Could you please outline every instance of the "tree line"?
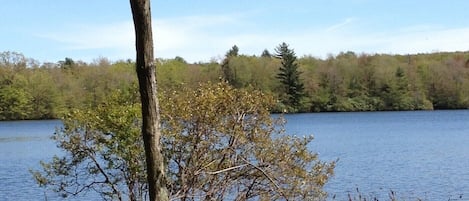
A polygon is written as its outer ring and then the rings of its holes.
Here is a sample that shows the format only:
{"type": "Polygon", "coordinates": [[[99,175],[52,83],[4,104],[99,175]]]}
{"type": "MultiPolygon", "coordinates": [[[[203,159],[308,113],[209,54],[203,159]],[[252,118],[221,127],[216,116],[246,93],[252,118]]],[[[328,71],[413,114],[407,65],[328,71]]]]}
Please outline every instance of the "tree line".
{"type": "MultiPolygon", "coordinates": [[[[222,61],[188,63],[181,57],[170,59],[157,59],[157,81],[162,90],[177,90],[182,84],[195,89],[200,83],[213,82],[227,82],[235,88],[254,88],[274,96],[278,101],[272,112],[366,111],[452,109],[469,109],[469,52],[455,52],[407,55],[372,54],[359,54],[352,52],[346,52],[323,59],[307,56],[296,57],[294,49],[283,43],[276,48],[274,54],[266,50],[259,56],[239,54],[239,48],[235,46],[228,50],[222,61]]],[[[111,89],[127,89],[137,84],[134,67],[135,63],[130,60],[112,62],[105,58],[99,58],[89,63],[66,58],[55,63],[41,63],[16,52],[0,52],[0,120],[39,119],[57,118],[67,113],[70,108],[83,108],[96,105],[110,95],[111,89]]]]}

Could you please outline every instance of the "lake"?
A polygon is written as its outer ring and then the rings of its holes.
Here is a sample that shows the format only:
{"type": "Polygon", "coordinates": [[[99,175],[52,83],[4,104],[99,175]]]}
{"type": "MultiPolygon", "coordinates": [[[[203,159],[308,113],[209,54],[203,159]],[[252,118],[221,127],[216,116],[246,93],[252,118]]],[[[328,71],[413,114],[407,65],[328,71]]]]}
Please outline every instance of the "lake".
{"type": "Polygon", "coordinates": [[[396,112],[325,113],[286,115],[287,122],[287,130],[295,134],[304,135],[314,133],[315,139],[311,145],[312,149],[318,152],[321,159],[330,160],[339,159],[335,172],[335,177],[327,184],[326,189],[332,195],[336,194],[339,200],[344,200],[349,192],[355,193],[357,188],[363,195],[375,197],[380,200],[387,199],[391,190],[397,192],[397,197],[406,200],[415,200],[419,198],[427,200],[445,200],[461,198],[465,200],[469,199],[469,110],[457,110],[453,111],[420,111],[396,112]]]}
{"type": "MultiPolygon", "coordinates": [[[[381,200],[386,199],[391,190],[397,192],[397,197],[407,200],[414,200],[418,198],[429,200],[464,200],[469,198],[469,110],[454,110],[450,111],[379,112],[327,113],[314,113],[285,115],[287,122],[287,132],[296,135],[305,135],[314,134],[315,139],[310,146],[312,150],[318,152],[322,160],[334,160],[339,159],[335,170],[336,174],[326,186],[326,190],[332,195],[336,195],[336,200],[346,200],[348,192],[357,195],[356,191],[357,187],[364,196],[375,197],[381,200]]],[[[10,121],[0,122],[0,200],[62,200],[51,192],[44,193],[32,179],[29,169],[39,169],[39,160],[48,160],[55,154],[61,154],[49,137],[62,122],[55,120],[45,121],[10,121]]]]}

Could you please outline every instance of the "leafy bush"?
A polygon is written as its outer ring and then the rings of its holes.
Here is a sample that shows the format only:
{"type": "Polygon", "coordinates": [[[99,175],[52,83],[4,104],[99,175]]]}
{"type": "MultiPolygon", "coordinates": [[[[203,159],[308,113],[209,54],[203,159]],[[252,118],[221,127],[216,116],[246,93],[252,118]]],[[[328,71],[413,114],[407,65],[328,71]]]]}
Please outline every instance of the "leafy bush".
{"type": "MultiPolygon", "coordinates": [[[[320,161],[317,155],[306,148],[312,137],[294,137],[283,132],[284,119],[271,119],[270,110],[275,104],[274,98],[253,89],[236,89],[225,83],[213,84],[203,84],[196,90],[185,88],[165,93],[160,97],[163,137],[162,141],[167,164],[168,184],[172,199],[183,200],[235,200],[324,200],[327,194],[321,189],[333,174],[334,162],[328,163],[320,161]]],[[[64,195],[74,195],[91,190],[98,192],[103,198],[113,200],[145,200],[146,190],[143,149],[139,125],[140,113],[135,90],[118,91],[108,100],[94,108],[87,110],[76,110],[64,118],[64,127],[53,136],[60,148],[65,151],[65,156],[53,158],[52,162],[41,162],[43,170],[33,171],[36,181],[41,185],[64,195]]]]}

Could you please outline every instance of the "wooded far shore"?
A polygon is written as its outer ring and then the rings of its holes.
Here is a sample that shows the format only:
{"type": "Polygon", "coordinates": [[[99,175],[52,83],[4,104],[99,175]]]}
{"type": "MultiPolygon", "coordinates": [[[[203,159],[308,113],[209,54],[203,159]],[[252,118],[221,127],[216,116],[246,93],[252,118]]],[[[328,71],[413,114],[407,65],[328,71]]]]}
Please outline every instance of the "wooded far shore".
{"type": "MultiPolygon", "coordinates": [[[[275,97],[278,101],[276,108],[272,108],[272,112],[379,111],[410,110],[469,109],[469,52],[441,52],[426,54],[400,55],[380,54],[359,54],[352,52],[346,52],[323,59],[307,56],[296,57],[292,49],[300,81],[303,86],[299,103],[293,106],[282,100],[286,99],[285,87],[278,75],[282,63],[277,52],[272,54],[266,50],[259,56],[238,54],[237,46],[233,46],[221,61],[189,63],[181,57],[170,59],[157,59],[157,78],[161,93],[177,90],[183,85],[195,89],[202,83],[224,81],[237,88],[253,88],[275,97]]],[[[77,109],[96,106],[115,90],[137,90],[137,83],[133,60],[111,61],[105,58],[99,58],[92,62],[88,63],[69,58],[53,63],[41,63],[18,52],[0,52],[0,120],[49,119],[59,118],[73,108],[77,109]]]]}

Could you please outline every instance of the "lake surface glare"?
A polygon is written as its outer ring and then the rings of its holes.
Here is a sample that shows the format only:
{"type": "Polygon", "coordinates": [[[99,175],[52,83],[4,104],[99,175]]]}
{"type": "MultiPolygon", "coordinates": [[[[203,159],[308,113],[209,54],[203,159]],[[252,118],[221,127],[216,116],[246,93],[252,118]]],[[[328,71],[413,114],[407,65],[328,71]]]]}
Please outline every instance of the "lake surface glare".
{"type": "MultiPolygon", "coordinates": [[[[375,197],[386,201],[391,190],[397,193],[397,198],[405,200],[415,200],[419,198],[425,200],[469,200],[469,110],[454,110],[450,111],[379,112],[324,113],[290,114],[285,116],[287,120],[286,132],[297,135],[306,135],[313,134],[315,138],[309,148],[318,153],[321,160],[330,161],[338,159],[335,175],[325,187],[331,196],[336,195],[335,200],[347,200],[347,194],[357,195],[356,189],[369,198],[375,197]]],[[[45,121],[10,121],[0,122],[0,200],[64,200],[50,191],[46,193],[33,181],[29,169],[40,169],[39,160],[50,160],[53,155],[61,154],[50,137],[62,122],[55,120],[45,121]]],[[[67,200],[82,200],[86,197],[72,198],[67,200]]],[[[89,196],[96,198],[94,194],[89,196]]]]}

